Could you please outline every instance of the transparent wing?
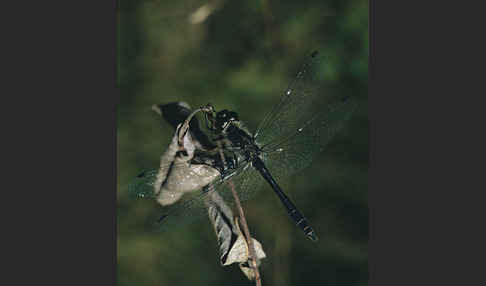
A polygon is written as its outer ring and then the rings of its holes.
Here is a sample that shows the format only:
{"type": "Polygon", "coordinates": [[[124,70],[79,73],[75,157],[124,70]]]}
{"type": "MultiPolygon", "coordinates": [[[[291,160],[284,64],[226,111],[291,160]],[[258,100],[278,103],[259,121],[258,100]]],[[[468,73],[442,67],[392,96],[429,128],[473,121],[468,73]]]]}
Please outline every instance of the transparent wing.
{"type": "Polygon", "coordinates": [[[308,166],[317,153],[321,152],[333,137],[345,124],[357,106],[357,101],[353,98],[349,97],[329,105],[314,116],[284,137],[267,144],[262,148],[264,161],[272,175],[278,179],[292,174],[299,171],[308,166]]]}
{"type": "Polygon", "coordinates": [[[209,206],[213,205],[211,199],[212,194],[221,186],[223,182],[221,179],[209,186],[189,197],[187,196],[179,202],[171,206],[163,208],[163,213],[158,219],[153,222],[153,226],[156,231],[170,231],[196,221],[208,214],[207,210],[209,206]]]}
{"type": "Polygon", "coordinates": [[[216,191],[228,206],[234,206],[234,201],[229,182],[232,181],[241,201],[245,201],[251,198],[259,192],[264,181],[256,170],[247,163],[235,172],[230,178],[223,181],[219,180],[206,187],[204,192],[200,192],[196,195],[186,200],[169,207],[155,224],[156,229],[160,231],[165,231],[180,227],[196,221],[202,217],[208,217],[208,206],[215,206],[212,197],[216,191]]]}
{"type": "Polygon", "coordinates": [[[284,137],[290,132],[292,132],[302,125],[312,116],[312,111],[323,97],[320,91],[322,77],[318,76],[323,63],[323,59],[317,55],[316,51],[307,57],[294,79],[281,97],[280,100],[265,117],[259,126],[255,134],[258,143],[263,145],[276,139],[284,137]]]}
{"type": "MultiPolygon", "coordinates": [[[[154,221],[154,225],[157,230],[163,231],[186,225],[208,215],[207,208],[213,204],[212,196],[216,191],[229,206],[233,206],[234,202],[231,190],[228,184],[229,180],[232,181],[241,201],[245,201],[253,197],[260,189],[262,183],[264,182],[257,171],[247,163],[245,163],[231,174],[229,178],[223,181],[219,178],[202,190],[196,190],[191,194],[187,194],[179,201],[171,206],[163,207],[164,211],[159,220],[154,221]]],[[[155,199],[154,186],[159,169],[142,171],[128,186],[128,192],[134,197],[155,199]]]]}
{"type": "Polygon", "coordinates": [[[145,170],[138,174],[132,181],[127,188],[128,193],[133,197],[144,198],[144,197],[151,198],[155,197],[154,186],[155,181],[157,173],[158,173],[159,169],[155,169],[151,170],[145,170]]]}
{"type": "Polygon", "coordinates": [[[306,115],[304,113],[313,102],[313,98],[317,96],[319,87],[319,70],[322,60],[315,51],[309,56],[305,60],[295,78],[290,84],[281,97],[280,100],[265,117],[258,127],[255,135],[261,143],[272,141],[272,139],[282,137],[288,130],[295,129],[294,127],[299,125],[306,115]]]}
{"type": "MultiPolygon", "coordinates": [[[[172,162],[168,162],[167,164],[163,165],[157,169],[145,170],[140,173],[129,183],[127,187],[127,191],[131,197],[142,198],[155,198],[159,191],[155,189],[157,177],[161,169],[167,172],[170,170],[180,169],[185,171],[185,177],[189,178],[193,181],[202,181],[207,180],[202,173],[192,171],[192,169],[188,169],[184,163],[172,162]]],[[[198,191],[197,187],[194,191],[198,191]]]]}

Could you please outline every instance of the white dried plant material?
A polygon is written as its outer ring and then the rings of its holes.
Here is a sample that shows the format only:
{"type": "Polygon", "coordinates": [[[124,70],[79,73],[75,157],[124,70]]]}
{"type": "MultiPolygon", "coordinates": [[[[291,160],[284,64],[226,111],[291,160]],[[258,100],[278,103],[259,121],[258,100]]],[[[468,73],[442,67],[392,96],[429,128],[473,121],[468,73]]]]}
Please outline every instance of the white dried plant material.
{"type": "MultiPolygon", "coordinates": [[[[231,254],[227,256],[232,256],[236,257],[240,260],[239,266],[241,270],[249,280],[255,280],[255,271],[252,263],[250,257],[249,250],[249,246],[246,241],[243,234],[240,229],[239,224],[237,219],[235,219],[235,222],[238,233],[239,233],[238,240],[240,240],[240,245],[234,247],[234,254],[230,253],[231,254]]],[[[260,242],[251,237],[256,257],[256,266],[259,267],[261,263],[261,259],[265,258],[266,255],[260,242]]],[[[238,241],[234,244],[238,244],[238,241]]]]}
{"type": "Polygon", "coordinates": [[[157,202],[164,206],[170,205],[178,201],[184,194],[198,190],[209,184],[220,175],[218,170],[207,165],[201,164],[191,164],[191,161],[194,157],[194,152],[196,148],[194,141],[191,136],[190,132],[187,132],[188,125],[179,124],[168,148],[162,156],[159,170],[154,185],[154,192],[157,202]],[[178,134],[184,134],[181,141],[183,146],[179,146],[178,134]]]}
{"type": "Polygon", "coordinates": [[[218,213],[220,213],[228,222],[228,223],[232,230],[237,230],[236,226],[234,224],[234,215],[231,209],[226,203],[219,193],[214,191],[211,191],[209,197],[211,204],[213,207],[217,207],[218,213]]]}
{"type": "Polygon", "coordinates": [[[227,208],[225,203],[223,206],[218,205],[220,202],[224,202],[220,196],[217,192],[213,192],[212,197],[219,197],[209,205],[208,203],[208,211],[209,217],[215,231],[218,240],[220,256],[220,261],[222,265],[224,262],[230,249],[232,241],[236,239],[237,235],[233,232],[234,226],[231,224],[233,216],[231,209],[227,208]],[[228,209],[225,211],[222,209],[226,208],[228,209]]]}
{"type": "MultiPolygon", "coordinates": [[[[249,261],[249,247],[245,238],[243,235],[239,235],[229,252],[228,257],[226,261],[223,265],[229,265],[236,262],[241,263],[249,261]]],[[[256,255],[258,260],[265,258],[266,256],[262,248],[262,246],[256,239],[252,238],[253,242],[253,247],[254,245],[256,255]]]]}
{"type": "Polygon", "coordinates": [[[208,211],[209,217],[215,231],[218,240],[220,256],[220,262],[223,266],[226,265],[228,254],[233,246],[238,236],[237,229],[233,223],[234,217],[232,210],[227,205],[224,201],[222,197],[216,192],[212,192],[209,199],[206,203],[208,207],[208,211]]]}
{"type": "MultiPolygon", "coordinates": [[[[249,246],[244,236],[239,227],[238,219],[235,219],[235,223],[238,235],[238,236],[235,242],[232,246],[229,252],[226,260],[223,265],[228,265],[236,262],[240,263],[244,263],[249,261],[250,255],[249,250],[249,246]]],[[[252,238],[253,246],[254,246],[257,263],[262,259],[266,257],[266,255],[262,247],[261,243],[256,240],[257,239],[252,238]]]]}
{"type": "MultiPolygon", "coordinates": [[[[222,198],[217,192],[213,192],[210,198],[212,200],[208,204],[208,210],[211,223],[212,223],[218,239],[220,255],[220,263],[225,266],[235,263],[239,263],[239,267],[248,279],[253,280],[254,278],[254,271],[250,263],[250,259],[249,246],[239,226],[238,219],[234,216],[232,211],[222,198]]],[[[260,260],[266,257],[266,255],[260,242],[253,238],[252,239],[255,252],[257,265],[260,265],[260,260]]]]}

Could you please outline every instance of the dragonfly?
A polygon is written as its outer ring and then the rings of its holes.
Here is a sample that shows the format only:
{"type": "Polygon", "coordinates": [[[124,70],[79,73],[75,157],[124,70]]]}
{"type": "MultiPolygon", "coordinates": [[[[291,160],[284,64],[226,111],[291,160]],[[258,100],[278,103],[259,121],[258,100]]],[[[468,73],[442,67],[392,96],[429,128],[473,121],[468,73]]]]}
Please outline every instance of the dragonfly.
{"type": "MultiPolygon", "coordinates": [[[[233,199],[229,183],[230,179],[241,201],[245,201],[254,197],[265,184],[273,190],[281,202],[292,221],[312,241],[318,241],[316,233],[302,212],[283,191],[278,182],[306,168],[312,161],[328,144],[337,132],[343,128],[358,105],[354,97],[327,96],[322,89],[322,80],[319,75],[322,68],[322,59],[315,50],[307,57],[291,83],[281,96],[279,101],[267,114],[254,133],[250,132],[239,118],[238,113],[226,109],[216,112],[213,106],[209,104],[202,108],[210,134],[222,143],[222,147],[230,163],[228,168],[224,157],[221,161],[214,159],[211,164],[221,175],[216,177],[199,192],[187,200],[181,200],[171,206],[155,223],[160,230],[169,230],[195,220],[208,213],[208,208],[212,205],[211,198],[215,193],[231,204],[233,199]]],[[[141,173],[130,187],[130,192],[143,196],[153,197],[157,192],[154,188],[158,169],[141,173]]],[[[201,174],[187,174],[196,177],[201,174]]]]}

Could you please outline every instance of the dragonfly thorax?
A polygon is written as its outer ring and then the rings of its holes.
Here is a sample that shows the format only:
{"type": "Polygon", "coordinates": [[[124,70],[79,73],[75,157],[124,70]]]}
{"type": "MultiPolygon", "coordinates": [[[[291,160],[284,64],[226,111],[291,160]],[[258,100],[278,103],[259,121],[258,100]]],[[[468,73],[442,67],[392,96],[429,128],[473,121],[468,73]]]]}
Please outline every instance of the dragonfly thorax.
{"type": "Polygon", "coordinates": [[[256,144],[254,139],[249,132],[242,128],[236,125],[232,124],[227,129],[224,135],[229,142],[232,149],[236,151],[239,155],[239,162],[245,161],[246,162],[253,162],[256,158],[260,156],[261,150],[257,144],[256,144]]]}

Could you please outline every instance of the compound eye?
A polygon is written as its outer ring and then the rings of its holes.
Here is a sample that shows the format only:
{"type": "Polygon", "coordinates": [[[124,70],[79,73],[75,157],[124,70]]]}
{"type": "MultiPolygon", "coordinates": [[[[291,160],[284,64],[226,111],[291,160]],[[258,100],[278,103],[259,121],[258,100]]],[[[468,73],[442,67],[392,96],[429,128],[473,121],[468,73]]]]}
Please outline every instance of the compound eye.
{"type": "Polygon", "coordinates": [[[223,119],[227,118],[228,114],[227,115],[228,111],[227,110],[223,110],[217,113],[217,118],[219,119],[223,119]]]}

